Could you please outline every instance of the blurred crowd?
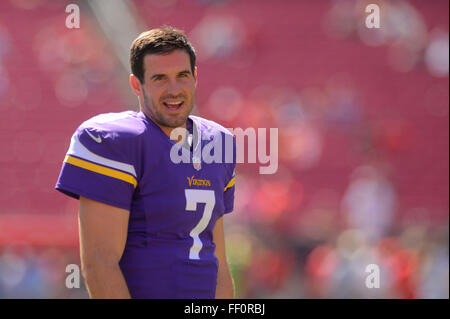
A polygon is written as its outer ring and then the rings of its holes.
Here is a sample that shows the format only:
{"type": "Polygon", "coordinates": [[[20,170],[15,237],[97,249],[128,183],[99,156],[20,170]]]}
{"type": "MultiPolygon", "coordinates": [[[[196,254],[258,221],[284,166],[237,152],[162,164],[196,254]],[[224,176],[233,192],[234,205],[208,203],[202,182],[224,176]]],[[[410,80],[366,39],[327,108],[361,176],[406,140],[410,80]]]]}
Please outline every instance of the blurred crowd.
{"type": "MultiPolygon", "coordinates": [[[[322,220],[315,225],[309,224],[309,232],[288,235],[274,231],[271,227],[238,225],[230,226],[227,244],[238,294],[242,298],[448,298],[449,261],[448,240],[448,225],[431,228],[415,226],[393,231],[377,239],[372,239],[359,228],[345,228],[333,229],[330,225],[322,224],[322,220]],[[374,264],[379,267],[379,288],[370,288],[370,278],[371,272],[368,267],[374,264]]],[[[318,219],[327,219],[327,212],[317,211],[318,219]]]]}
{"type": "MultiPolygon", "coordinates": [[[[448,86],[449,60],[448,1],[369,1],[380,4],[381,28],[375,30],[364,27],[366,1],[244,1],[152,1],[139,9],[140,18],[151,27],[169,23],[185,29],[198,53],[200,79],[195,113],[230,128],[279,128],[279,168],[275,175],[259,175],[255,164],[239,164],[237,170],[235,210],[225,221],[228,255],[238,298],[449,298],[448,177],[448,86]],[[380,271],[380,288],[367,288],[367,265],[378,264],[380,271]]],[[[54,247],[36,237],[29,243],[7,243],[2,237],[1,215],[19,212],[74,214],[75,205],[52,190],[73,128],[88,117],[103,112],[120,111],[132,107],[117,79],[126,76],[91,15],[83,16],[81,30],[67,33],[56,12],[65,6],[38,1],[9,0],[0,7],[0,60],[0,111],[7,116],[0,120],[0,146],[6,151],[0,157],[0,173],[8,178],[0,181],[0,298],[86,298],[86,289],[66,289],[66,264],[79,264],[78,247],[54,247]],[[38,26],[29,40],[18,40],[4,12],[28,14],[38,26]],[[13,49],[28,47],[34,59],[23,63],[35,71],[21,79],[14,71],[24,56],[13,49]],[[28,129],[13,147],[7,143],[9,131],[18,131],[24,127],[28,129]],[[59,137],[36,138],[37,134],[48,133],[49,126],[59,137]],[[21,175],[22,170],[33,170],[32,177],[21,175]],[[23,94],[17,83],[28,86],[23,94]]]]}
{"type": "Polygon", "coordinates": [[[82,298],[89,298],[81,276],[79,282],[79,288],[68,289],[71,285],[66,285],[66,281],[72,283],[75,281],[70,276],[74,274],[73,270],[65,272],[68,265],[80,265],[79,258],[79,251],[73,248],[67,249],[56,247],[36,247],[28,245],[12,245],[3,247],[0,251],[0,299],[5,298],[29,298],[33,299],[40,298],[71,298],[75,299],[82,298]]]}

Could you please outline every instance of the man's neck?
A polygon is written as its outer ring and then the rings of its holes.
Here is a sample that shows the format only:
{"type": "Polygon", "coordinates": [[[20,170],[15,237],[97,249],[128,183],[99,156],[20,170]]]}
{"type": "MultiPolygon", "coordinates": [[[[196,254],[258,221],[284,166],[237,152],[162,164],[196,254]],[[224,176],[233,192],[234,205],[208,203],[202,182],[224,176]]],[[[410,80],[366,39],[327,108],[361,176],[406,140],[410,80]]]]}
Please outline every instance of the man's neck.
{"type": "MultiPolygon", "coordinates": [[[[148,118],[162,130],[162,132],[170,138],[171,138],[171,134],[172,132],[175,128],[161,125],[154,120],[148,115],[143,112],[148,118]]],[[[183,128],[188,131],[187,126],[187,121],[189,121],[189,118],[180,126],[176,128],[183,128]]],[[[184,137],[177,135],[178,138],[173,140],[177,143],[180,142],[182,139],[187,137],[188,136],[184,137]]]]}
{"type": "MultiPolygon", "coordinates": [[[[157,123],[154,123],[159,126],[162,131],[170,138],[172,132],[175,128],[170,127],[162,126],[157,123]]],[[[186,122],[179,128],[183,128],[186,129],[186,122]]],[[[179,142],[181,139],[181,137],[179,137],[178,140],[174,140],[175,142],[179,142]]]]}

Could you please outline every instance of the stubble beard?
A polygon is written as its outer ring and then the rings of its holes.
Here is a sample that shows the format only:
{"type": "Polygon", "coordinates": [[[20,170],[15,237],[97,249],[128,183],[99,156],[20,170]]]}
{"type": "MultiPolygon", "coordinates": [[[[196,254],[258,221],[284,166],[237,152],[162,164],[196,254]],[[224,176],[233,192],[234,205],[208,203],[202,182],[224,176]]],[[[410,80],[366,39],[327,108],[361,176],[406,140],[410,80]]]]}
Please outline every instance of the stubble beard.
{"type": "Polygon", "coordinates": [[[165,116],[159,111],[157,106],[157,102],[149,98],[143,89],[143,98],[144,110],[147,115],[157,124],[164,127],[175,128],[183,126],[185,124],[190,113],[192,111],[195,98],[193,94],[192,101],[184,101],[190,104],[182,107],[187,107],[187,112],[176,117],[165,116]],[[154,106],[152,109],[152,105],[154,106]]]}

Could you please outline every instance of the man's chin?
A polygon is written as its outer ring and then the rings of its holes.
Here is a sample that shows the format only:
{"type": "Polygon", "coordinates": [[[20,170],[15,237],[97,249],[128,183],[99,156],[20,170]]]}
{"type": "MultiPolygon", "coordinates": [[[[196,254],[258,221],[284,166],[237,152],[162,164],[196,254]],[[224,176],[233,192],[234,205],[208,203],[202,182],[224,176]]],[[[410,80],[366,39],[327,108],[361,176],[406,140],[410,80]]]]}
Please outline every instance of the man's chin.
{"type": "Polygon", "coordinates": [[[160,123],[163,125],[167,127],[174,128],[180,127],[185,125],[186,121],[187,121],[188,115],[184,117],[179,117],[175,119],[164,119],[163,123],[160,123]]]}

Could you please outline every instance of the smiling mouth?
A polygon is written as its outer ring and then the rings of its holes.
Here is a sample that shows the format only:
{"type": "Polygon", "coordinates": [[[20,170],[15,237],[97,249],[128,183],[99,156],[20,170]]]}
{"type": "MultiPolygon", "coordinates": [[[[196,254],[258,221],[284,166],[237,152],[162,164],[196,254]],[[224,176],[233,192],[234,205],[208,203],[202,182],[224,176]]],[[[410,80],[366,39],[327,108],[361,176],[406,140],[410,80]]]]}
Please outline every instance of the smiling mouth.
{"type": "Polygon", "coordinates": [[[176,102],[163,102],[163,105],[168,109],[174,111],[178,110],[184,105],[184,101],[180,101],[176,102]]]}

